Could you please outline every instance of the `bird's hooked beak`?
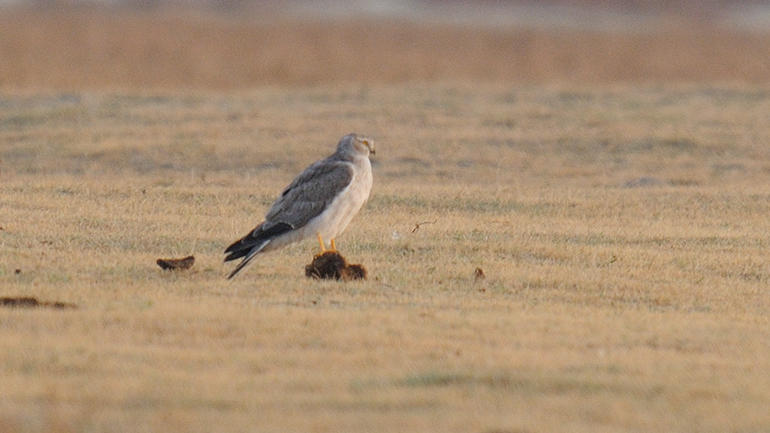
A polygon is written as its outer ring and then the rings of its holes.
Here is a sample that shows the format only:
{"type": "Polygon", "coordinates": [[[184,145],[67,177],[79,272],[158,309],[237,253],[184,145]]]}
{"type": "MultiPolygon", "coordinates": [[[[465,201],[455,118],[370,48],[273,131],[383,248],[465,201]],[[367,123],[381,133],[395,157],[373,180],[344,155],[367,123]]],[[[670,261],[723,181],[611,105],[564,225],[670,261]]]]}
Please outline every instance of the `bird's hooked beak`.
{"type": "Polygon", "coordinates": [[[362,144],[370,151],[370,154],[376,154],[375,149],[374,142],[372,139],[366,138],[362,138],[364,139],[361,139],[362,144]]]}

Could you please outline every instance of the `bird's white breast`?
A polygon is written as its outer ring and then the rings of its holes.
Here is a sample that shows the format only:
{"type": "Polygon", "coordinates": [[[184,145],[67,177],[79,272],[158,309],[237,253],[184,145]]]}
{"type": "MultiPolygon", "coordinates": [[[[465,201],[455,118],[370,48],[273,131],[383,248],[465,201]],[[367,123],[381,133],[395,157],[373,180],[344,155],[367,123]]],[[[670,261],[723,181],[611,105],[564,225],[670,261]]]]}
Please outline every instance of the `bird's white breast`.
{"type": "MultiPolygon", "coordinates": [[[[371,191],[373,180],[370,159],[362,156],[355,159],[352,163],[354,174],[350,183],[334,200],[325,211],[308,224],[307,229],[311,230],[313,235],[320,233],[326,243],[342,233],[367,200],[371,191]]],[[[306,235],[311,237],[311,232],[306,235]]]]}

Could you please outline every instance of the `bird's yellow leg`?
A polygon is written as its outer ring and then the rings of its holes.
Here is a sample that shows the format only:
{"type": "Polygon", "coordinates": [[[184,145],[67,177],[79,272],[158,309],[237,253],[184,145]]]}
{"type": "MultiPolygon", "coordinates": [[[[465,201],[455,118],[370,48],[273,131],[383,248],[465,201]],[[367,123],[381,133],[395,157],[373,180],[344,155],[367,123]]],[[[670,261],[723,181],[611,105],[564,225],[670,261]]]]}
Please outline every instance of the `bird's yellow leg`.
{"type": "MultiPolygon", "coordinates": [[[[320,233],[317,233],[317,235],[321,250],[321,254],[322,253],[326,251],[322,238],[322,237],[320,233]]],[[[333,246],[333,243],[332,244],[333,246]]]]}
{"type": "Polygon", "coordinates": [[[331,251],[337,251],[337,249],[335,245],[335,240],[333,237],[331,240],[331,251]]]}

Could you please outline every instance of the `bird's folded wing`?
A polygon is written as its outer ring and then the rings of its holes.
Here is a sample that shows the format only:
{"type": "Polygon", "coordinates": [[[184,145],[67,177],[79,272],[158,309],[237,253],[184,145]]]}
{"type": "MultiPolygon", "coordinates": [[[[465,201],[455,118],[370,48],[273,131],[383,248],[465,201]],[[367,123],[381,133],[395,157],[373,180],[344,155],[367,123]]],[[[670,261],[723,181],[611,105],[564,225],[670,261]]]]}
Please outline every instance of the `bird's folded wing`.
{"type": "Polygon", "coordinates": [[[337,196],[348,187],[352,180],[354,173],[353,166],[350,162],[325,159],[315,163],[302,172],[282,193],[266,215],[264,229],[268,230],[272,225],[284,223],[296,228],[304,226],[312,219],[322,213],[337,196]]]}

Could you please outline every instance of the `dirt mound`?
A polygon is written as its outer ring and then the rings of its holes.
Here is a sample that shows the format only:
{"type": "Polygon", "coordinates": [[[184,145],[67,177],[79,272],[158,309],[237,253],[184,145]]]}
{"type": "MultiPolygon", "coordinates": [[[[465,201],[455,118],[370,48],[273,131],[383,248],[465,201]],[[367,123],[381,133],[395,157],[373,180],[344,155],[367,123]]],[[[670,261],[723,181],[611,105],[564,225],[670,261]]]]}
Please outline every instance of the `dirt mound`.
{"type": "Polygon", "coordinates": [[[314,257],[313,261],[305,269],[305,273],[308,278],[321,279],[330,279],[347,281],[367,278],[367,271],[361,264],[348,264],[344,258],[339,252],[333,251],[327,251],[314,257]]]}

